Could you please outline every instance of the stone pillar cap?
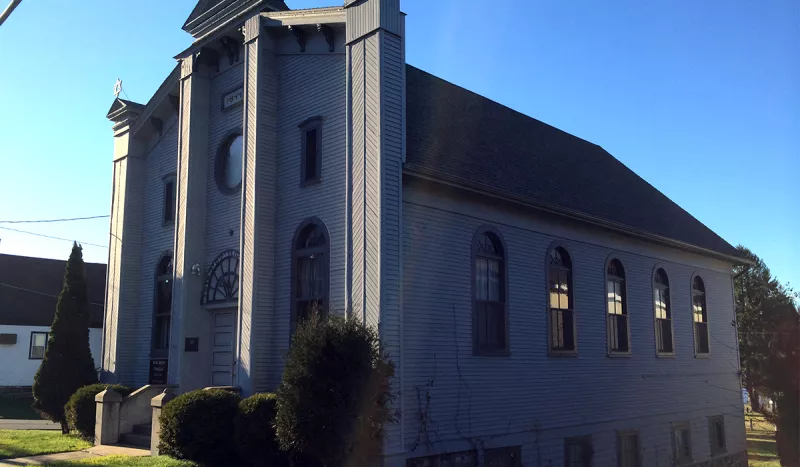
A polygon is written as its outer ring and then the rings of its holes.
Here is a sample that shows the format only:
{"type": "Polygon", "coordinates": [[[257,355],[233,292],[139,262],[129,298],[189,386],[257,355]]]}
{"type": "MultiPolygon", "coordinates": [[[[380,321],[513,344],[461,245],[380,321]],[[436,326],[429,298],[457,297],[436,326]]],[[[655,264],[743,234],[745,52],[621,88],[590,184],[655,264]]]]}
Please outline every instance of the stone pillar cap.
{"type": "Polygon", "coordinates": [[[175,396],[170,390],[166,388],[164,392],[156,396],[151,399],[151,406],[154,407],[159,407],[157,408],[163,407],[166,403],[175,398],[175,396]]]}
{"type": "Polygon", "coordinates": [[[99,393],[94,397],[96,402],[108,403],[121,402],[122,396],[111,388],[109,388],[99,393]]]}

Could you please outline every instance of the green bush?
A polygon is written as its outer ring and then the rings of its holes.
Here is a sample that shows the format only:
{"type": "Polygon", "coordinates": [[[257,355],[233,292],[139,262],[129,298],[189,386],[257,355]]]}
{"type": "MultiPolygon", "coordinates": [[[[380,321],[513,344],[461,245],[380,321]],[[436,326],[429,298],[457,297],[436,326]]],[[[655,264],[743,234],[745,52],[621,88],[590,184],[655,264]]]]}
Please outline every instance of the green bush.
{"type": "Polygon", "coordinates": [[[255,467],[282,467],[288,465],[287,455],[281,452],[277,442],[274,425],[276,408],[276,395],[271,393],[262,393],[253,395],[242,400],[239,404],[239,411],[236,418],[235,440],[240,460],[244,465],[255,467]]]}
{"type": "Polygon", "coordinates": [[[350,465],[358,466],[369,464],[372,457],[380,453],[384,425],[394,419],[389,406],[393,398],[389,383],[394,371],[393,364],[381,353],[378,336],[375,330],[356,320],[333,315],[326,320],[313,315],[298,326],[288,354],[282,382],[277,392],[276,432],[279,443],[283,450],[330,467],[350,465]]]}
{"type": "Polygon", "coordinates": [[[161,453],[175,458],[188,460],[207,465],[233,465],[236,454],[234,446],[235,422],[240,397],[235,393],[219,389],[192,391],[181,395],[170,401],[163,407],[160,419],[161,427],[159,449],[161,453]]]}
{"type": "Polygon", "coordinates": [[[64,408],[67,422],[71,431],[77,431],[84,439],[94,442],[95,428],[96,406],[95,396],[109,387],[124,397],[131,393],[133,389],[120,385],[113,385],[98,383],[81,387],[71,396],[64,408]]]}

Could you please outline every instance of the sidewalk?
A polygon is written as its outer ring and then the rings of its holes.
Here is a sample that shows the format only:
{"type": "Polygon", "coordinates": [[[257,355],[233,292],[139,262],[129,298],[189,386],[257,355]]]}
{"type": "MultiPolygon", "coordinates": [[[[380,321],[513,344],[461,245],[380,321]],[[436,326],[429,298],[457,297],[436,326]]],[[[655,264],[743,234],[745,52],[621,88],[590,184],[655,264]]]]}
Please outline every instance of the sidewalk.
{"type": "Polygon", "coordinates": [[[43,455],[11,459],[0,460],[0,467],[28,465],[45,465],[57,461],[64,461],[81,459],[93,457],[99,457],[115,455],[120,455],[134,457],[143,457],[151,455],[149,450],[116,445],[110,446],[103,446],[96,446],[86,450],[43,455]]]}
{"type": "Polygon", "coordinates": [[[61,428],[60,424],[45,420],[26,420],[4,419],[0,419],[0,429],[21,430],[60,430],[61,428]]]}

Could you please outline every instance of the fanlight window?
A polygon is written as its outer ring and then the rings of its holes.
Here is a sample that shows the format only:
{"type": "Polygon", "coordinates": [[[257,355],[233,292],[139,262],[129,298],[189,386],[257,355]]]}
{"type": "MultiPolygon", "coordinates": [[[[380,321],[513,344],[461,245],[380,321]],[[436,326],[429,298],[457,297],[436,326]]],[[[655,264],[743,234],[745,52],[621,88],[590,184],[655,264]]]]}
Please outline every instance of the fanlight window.
{"type": "Polygon", "coordinates": [[[228,303],[238,301],[239,285],[239,254],[238,250],[231,249],[223,252],[214,260],[208,270],[201,300],[201,304],[228,303]]]}

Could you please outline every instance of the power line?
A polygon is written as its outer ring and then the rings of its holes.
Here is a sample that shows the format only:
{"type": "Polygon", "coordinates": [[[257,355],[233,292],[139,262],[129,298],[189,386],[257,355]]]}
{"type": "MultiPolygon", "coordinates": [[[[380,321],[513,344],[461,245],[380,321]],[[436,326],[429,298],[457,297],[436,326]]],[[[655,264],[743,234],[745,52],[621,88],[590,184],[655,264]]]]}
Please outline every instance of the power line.
{"type": "Polygon", "coordinates": [[[21,233],[53,239],[71,242],[76,242],[82,245],[94,246],[101,248],[109,248],[105,245],[101,245],[92,243],[78,241],[78,240],[64,238],[58,237],[37,233],[6,227],[0,226],[0,229],[21,233]]]}
{"type": "MultiPolygon", "coordinates": [[[[0,286],[6,287],[23,291],[35,294],[49,297],[53,298],[57,298],[60,296],[37,291],[21,287],[15,286],[8,284],[0,282],[0,286]]],[[[99,306],[103,306],[102,304],[93,302],[87,302],[91,305],[99,306]]]]}
{"type": "Polygon", "coordinates": [[[8,224],[31,223],[48,223],[59,222],[74,221],[96,219],[103,218],[107,218],[111,216],[107,215],[99,215],[97,216],[82,217],[68,218],[57,219],[35,220],[0,220],[0,224],[8,224]]]}

